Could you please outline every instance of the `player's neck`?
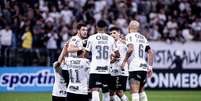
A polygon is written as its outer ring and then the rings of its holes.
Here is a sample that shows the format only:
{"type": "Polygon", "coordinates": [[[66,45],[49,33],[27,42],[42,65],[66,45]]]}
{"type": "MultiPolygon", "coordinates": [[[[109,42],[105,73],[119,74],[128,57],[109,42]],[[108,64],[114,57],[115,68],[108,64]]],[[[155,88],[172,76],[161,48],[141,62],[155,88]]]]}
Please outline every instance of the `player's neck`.
{"type": "Polygon", "coordinates": [[[83,39],[79,33],[78,33],[75,35],[79,37],[79,38],[83,39]]]}
{"type": "Polygon", "coordinates": [[[101,33],[101,34],[106,32],[104,31],[97,31],[97,33],[101,33]]]}
{"type": "Polygon", "coordinates": [[[120,41],[120,38],[115,38],[116,43],[117,42],[120,41]]]}
{"type": "Polygon", "coordinates": [[[139,31],[135,29],[131,29],[130,28],[129,33],[137,33],[139,31]]]}
{"type": "Polygon", "coordinates": [[[125,40],[123,40],[120,38],[116,41],[124,44],[126,43],[125,40]]]}

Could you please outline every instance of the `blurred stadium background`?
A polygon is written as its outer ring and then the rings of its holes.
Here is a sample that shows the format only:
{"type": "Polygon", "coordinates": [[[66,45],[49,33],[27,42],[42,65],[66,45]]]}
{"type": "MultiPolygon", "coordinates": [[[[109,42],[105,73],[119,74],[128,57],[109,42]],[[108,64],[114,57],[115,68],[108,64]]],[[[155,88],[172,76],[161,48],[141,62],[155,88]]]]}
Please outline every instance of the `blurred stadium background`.
{"type": "MultiPolygon", "coordinates": [[[[149,39],[151,47],[154,49],[155,54],[154,69],[155,72],[150,80],[149,78],[146,87],[150,101],[200,101],[201,96],[201,0],[0,0],[0,100],[11,101],[51,101],[51,93],[54,77],[51,65],[57,59],[58,55],[62,48],[64,43],[76,33],[76,25],[81,22],[86,22],[89,29],[89,35],[95,34],[95,25],[98,20],[103,19],[107,22],[109,26],[116,25],[120,28],[123,35],[127,35],[127,29],[129,21],[136,18],[141,24],[141,32],[149,39]]],[[[126,95],[130,96],[129,91],[126,95]]]]}

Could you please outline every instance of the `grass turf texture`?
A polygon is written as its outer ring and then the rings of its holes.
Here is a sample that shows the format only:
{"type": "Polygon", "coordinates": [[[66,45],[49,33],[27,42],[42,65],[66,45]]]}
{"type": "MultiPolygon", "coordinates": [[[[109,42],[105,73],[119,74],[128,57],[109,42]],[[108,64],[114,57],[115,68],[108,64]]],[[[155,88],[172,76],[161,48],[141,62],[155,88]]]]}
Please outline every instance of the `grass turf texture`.
{"type": "MultiPolygon", "coordinates": [[[[148,99],[150,101],[201,101],[201,91],[147,91],[148,99]]],[[[51,93],[0,93],[0,101],[51,101],[51,93]]],[[[129,92],[126,92],[126,94],[129,98],[129,101],[131,101],[131,96],[129,92]]]]}

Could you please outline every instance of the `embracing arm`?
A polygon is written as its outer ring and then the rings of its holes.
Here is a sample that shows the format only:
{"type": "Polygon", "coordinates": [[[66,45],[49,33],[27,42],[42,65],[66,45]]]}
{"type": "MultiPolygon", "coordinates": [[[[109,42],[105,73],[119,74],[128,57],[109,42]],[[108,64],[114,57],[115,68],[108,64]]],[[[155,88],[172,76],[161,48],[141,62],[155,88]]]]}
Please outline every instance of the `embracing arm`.
{"type": "Polygon", "coordinates": [[[80,50],[82,50],[82,48],[79,48],[72,44],[69,44],[68,49],[67,47],[68,52],[76,52],[80,50]]]}
{"type": "Polygon", "coordinates": [[[127,62],[128,62],[129,57],[130,57],[134,50],[134,46],[131,44],[129,44],[128,47],[128,49],[125,57],[121,66],[122,68],[123,69],[126,63],[127,62]]]}
{"type": "Polygon", "coordinates": [[[152,50],[148,45],[145,50],[148,54],[147,53],[148,57],[148,66],[149,64],[148,68],[148,72],[147,70],[148,76],[149,77],[151,77],[153,72],[153,66],[152,68],[153,64],[154,54],[152,50]]]}

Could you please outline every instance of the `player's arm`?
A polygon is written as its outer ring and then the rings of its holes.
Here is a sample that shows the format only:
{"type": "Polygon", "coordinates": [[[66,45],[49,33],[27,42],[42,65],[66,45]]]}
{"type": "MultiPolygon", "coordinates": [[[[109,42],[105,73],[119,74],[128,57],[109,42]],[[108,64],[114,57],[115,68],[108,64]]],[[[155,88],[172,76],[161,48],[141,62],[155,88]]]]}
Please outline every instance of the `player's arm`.
{"type": "Polygon", "coordinates": [[[90,52],[86,50],[84,52],[84,58],[90,59],[89,58],[90,54],[89,56],[90,52]]]}
{"type": "Polygon", "coordinates": [[[74,38],[70,40],[69,44],[67,49],[69,53],[76,52],[83,49],[83,48],[80,44],[80,42],[76,39],[74,38]]]}
{"type": "Polygon", "coordinates": [[[77,47],[73,44],[69,44],[69,47],[67,48],[68,52],[76,52],[83,49],[82,47],[77,47]]]}
{"type": "Polygon", "coordinates": [[[120,58],[120,54],[118,50],[114,51],[114,58],[120,58]]]}
{"type": "Polygon", "coordinates": [[[152,77],[151,76],[153,72],[152,66],[153,66],[154,53],[153,52],[149,45],[147,47],[146,45],[145,52],[147,52],[148,58],[148,66],[149,64],[148,69],[148,77],[152,77]]]}
{"type": "Polygon", "coordinates": [[[126,38],[125,42],[127,46],[127,51],[121,66],[122,69],[124,70],[125,65],[128,61],[129,58],[132,54],[134,50],[133,40],[132,36],[128,36],[130,35],[126,36],[126,38]]]}
{"type": "Polygon", "coordinates": [[[117,61],[118,59],[119,61],[120,55],[120,54],[118,50],[116,51],[112,54],[110,63],[113,63],[117,61]]]}
{"type": "Polygon", "coordinates": [[[84,58],[88,58],[89,60],[89,55],[92,49],[92,38],[90,36],[87,41],[86,46],[84,53],[84,58]]]}
{"type": "Polygon", "coordinates": [[[60,64],[64,59],[64,57],[68,55],[68,49],[67,51],[68,47],[68,43],[66,43],[63,48],[62,51],[59,56],[58,61],[60,64]]]}
{"type": "Polygon", "coordinates": [[[64,59],[64,57],[68,55],[67,46],[68,48],[68,43],[66,43],[63,48],[62,51],[59,56],[57,62],[53,65],[58,68],[59,68],[61,64],[64,59]]]}
{"type": "Polygon", "coordinates": [[[59,63],[57,62],[59,61],[57,61],[53,63],[53,67],[55,68],[55,71],[61,75],[62,75],[62,70],[59,63]]]}
{"type": "Polygon", "coordinates": [[[120,54],[117,47],[115,40],[112,38],[112,41],[111,39],[113,53],[111,55],[111,59],[110,63],[114,63],[115,61],[119,60],[120,56],[120,54]]]}
{"type": "Polygon", "coordinates": [[[129,57],[130,57],[134,50],[134,48],[133,44],[128,44],[128,49],[125,57],[121,66],[123,70],[125,65],[128,61],[129,57]]]}

